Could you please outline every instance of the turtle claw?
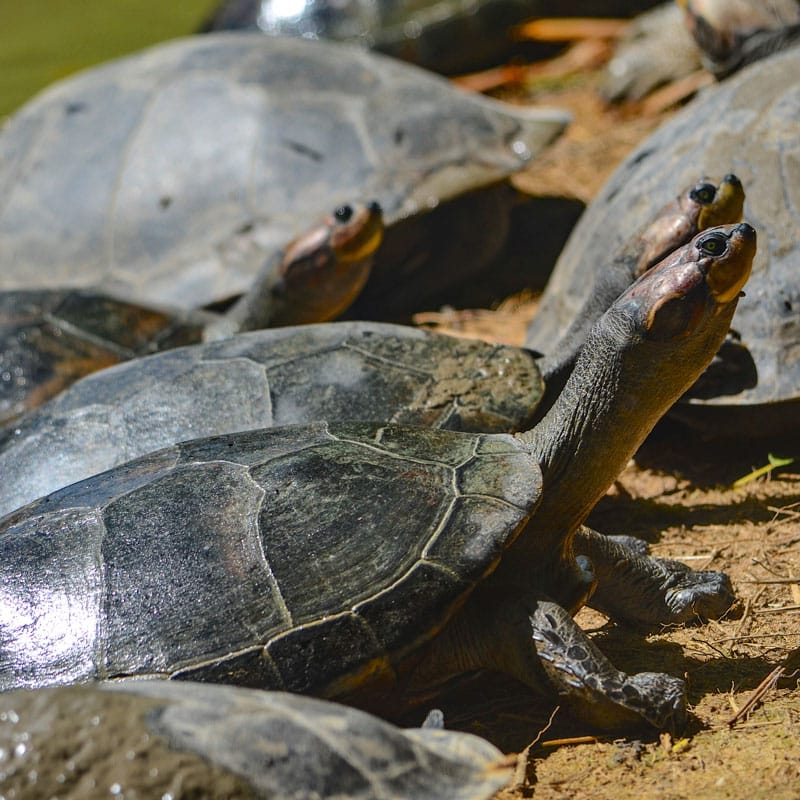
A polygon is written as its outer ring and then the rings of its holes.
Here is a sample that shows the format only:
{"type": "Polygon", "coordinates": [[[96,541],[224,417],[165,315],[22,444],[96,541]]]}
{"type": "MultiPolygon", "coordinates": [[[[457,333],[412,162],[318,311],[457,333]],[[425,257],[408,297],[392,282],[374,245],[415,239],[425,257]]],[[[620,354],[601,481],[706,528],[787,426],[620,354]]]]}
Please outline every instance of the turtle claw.
{"type": "Polygon", "coordinates": [[[530,617],[534,645],[550,687],[573,713],[596,727],[613,731],[640,727],[645,723],[659,729],[676,733],[686,726],[687,720],[685,683],[681,680],[662,673],[645,672],[629,675],[617,669],[586,636],[565,609],[551,601],[539,601],[530,617]]]}
{"type": "Polygon", "coordinates": [[[680,624],[719,618],[727,612],[736,600],[730,580],[725,573],[710,571],[696,571],[678,561],[656,558],[643,554],[642,547],[645,543],[632,537],[606,536],[583,527],[575,535],[575,551],[590,558],[597,580],[597,587],[588,604],[619,622],[638,625],[680,624]]]}
{"type": "Polygon", "coordinates": [[[736,600],[729,577],[724,573],[709,571],[694,571],[679,562],[664,560],[659,560],[665,570],[674,570],[672,577],[674,583],[665,591],[665,602],[672,615],[672,622],[680,623],[695,620],[719,619],[728,611],[736,600]]]}

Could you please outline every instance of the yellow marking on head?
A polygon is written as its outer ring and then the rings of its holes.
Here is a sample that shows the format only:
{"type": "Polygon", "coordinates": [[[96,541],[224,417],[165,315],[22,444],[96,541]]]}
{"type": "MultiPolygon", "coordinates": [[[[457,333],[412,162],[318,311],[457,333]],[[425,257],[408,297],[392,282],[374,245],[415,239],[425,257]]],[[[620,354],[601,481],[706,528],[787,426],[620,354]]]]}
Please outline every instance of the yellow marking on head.
{"type": "Polygon", "coordinates": [[[719,186],[716,197],[713,203],[700,209],[698,230],[703,230],[710,227],[738,222],[742,219],[745,196],[744,189],[741,183],[733,183],[724,180],[719,186]]]}

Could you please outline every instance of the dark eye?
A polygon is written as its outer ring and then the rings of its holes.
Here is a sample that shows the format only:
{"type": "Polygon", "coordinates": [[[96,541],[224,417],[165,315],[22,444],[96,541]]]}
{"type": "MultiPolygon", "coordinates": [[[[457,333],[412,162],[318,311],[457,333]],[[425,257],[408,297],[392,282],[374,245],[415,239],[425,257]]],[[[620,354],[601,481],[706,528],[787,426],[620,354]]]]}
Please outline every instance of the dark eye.
{"type": "Polygon", "coordinates": [[[698,244],[700,250],[705,254],[713,256],[719,255],[720,253],[724,252],[727,241],[725,236],[721,234],[712,234],[701,240],[698,244]]]}
{"type": "Polygon", "coordinates": [[[712,203],[716,194],[716,189],[713,185],[706,183],[702,183],[696,185],[690,192],[690,197],[696,202],[702,205],[708,205],[712,203]]]}
{"type": "Polygon", "coordinates": [[[353,214],[353,208],[349,205],[343,205],[335,210],[334,215],[337,221],[345,223],[349,221],[353,214]]]}

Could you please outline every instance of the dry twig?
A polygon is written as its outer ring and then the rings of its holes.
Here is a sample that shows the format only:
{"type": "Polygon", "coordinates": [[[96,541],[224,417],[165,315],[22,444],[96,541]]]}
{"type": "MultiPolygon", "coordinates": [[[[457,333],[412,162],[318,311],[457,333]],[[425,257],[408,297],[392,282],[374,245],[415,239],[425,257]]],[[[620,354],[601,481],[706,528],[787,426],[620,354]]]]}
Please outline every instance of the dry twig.
{"type": "Polygon", "coordinates": [[[769,673],[749,696],[741,708],[725,722],[729,727],[733,727],[739,720],[748,715],[770,690],[773,688],[784,672],[784,666],[780,665],[769,673]]]}

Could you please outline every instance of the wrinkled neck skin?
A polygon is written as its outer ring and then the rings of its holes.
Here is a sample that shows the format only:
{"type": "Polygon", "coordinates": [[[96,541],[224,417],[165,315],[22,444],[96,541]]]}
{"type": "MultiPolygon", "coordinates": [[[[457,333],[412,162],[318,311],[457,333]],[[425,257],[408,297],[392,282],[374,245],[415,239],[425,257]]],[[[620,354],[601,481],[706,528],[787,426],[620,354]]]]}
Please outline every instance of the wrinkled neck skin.
{"type": "MultiPolygon", "coordinates": [[[[556,575],[550,556],[573,562],[572,535],[625,466],[662,415],[700,375],[726,335],[736,302],[721,308],[711,322],[678,342],[643,341],[635,331],[626,307],[615,307],[593,328],[564,389],[542,421],[531,430],[517,436],[535,452],[543,472],[543,499],[528,525],[511,546],[498,571],[499,579],[536,586],[547,583],[547,571],[556,575]]],[[[558,587],[552,588],[552,596],[560,600],[558,587]]]]}
{"type": "Polygon", "coordinates": [[[637,240],[637,247],[630,246],[596,275],[592,289],[576,314],[567,330],[543,358],[538,363],[545,383],[546,392],[537,411],[536,421],[541,419],[561,393],[575,364],[579,353],[592,327],[619,296],[635,280],[641,248],[641,240],[637,240]]]}
{"type": "Polygon", "coordinates": [[[225,317],[230,327],[234,328],[236,332],[255,330],[270,326],[273,322],[276,314],[276,290],[282,282],[280,271],[284,252],[280,251],[271,255],[247,292],[240,297],[226,312],[225,317]]]}

